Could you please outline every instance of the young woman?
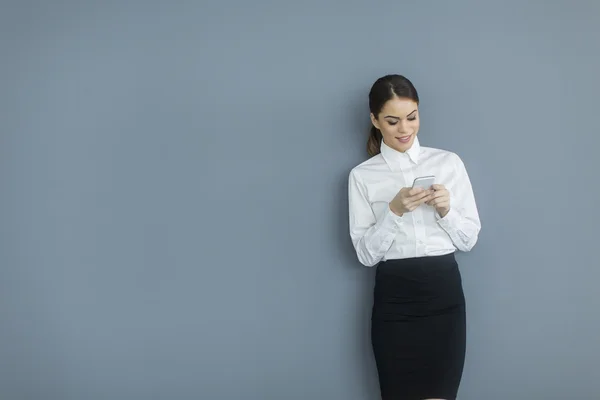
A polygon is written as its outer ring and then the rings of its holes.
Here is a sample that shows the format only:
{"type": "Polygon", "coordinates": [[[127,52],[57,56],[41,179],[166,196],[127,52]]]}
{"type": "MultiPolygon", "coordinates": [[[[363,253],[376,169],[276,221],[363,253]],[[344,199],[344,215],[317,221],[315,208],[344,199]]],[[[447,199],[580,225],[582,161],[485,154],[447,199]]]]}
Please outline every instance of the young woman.
{"type": "Polygon", "coordinates": [[[369,94],[370,117],[372,124],[367,149],[371,158],[352,169],[349,178],[349,213],[350,235],[359,260],[364,266],[377,266],[371,324],[371,338],[383,400],[455,399],[462,375],[465,355],[465,304],[460,273],[453,252],[471,250],[477,241],[481,225],[470,181],[462,160],[453,152],[421,146],[417,137],[419,129],[419,97],[412,83],[402,75],[389,75],[376,80],[369,94]],[[434,185],[426,188],[412,188],[415,178],[435,176],[434,185]]]}

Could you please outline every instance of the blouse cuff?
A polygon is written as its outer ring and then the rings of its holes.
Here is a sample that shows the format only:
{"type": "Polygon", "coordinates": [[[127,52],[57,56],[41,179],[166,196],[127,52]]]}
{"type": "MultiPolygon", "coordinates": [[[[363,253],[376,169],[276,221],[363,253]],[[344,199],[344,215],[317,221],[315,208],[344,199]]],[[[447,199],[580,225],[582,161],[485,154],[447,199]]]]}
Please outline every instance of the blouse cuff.
{"type": "Polygon", "coordinates": [[[460,220],[460,218],[461,218],[458,212],[453,209],[455,208],[451,208],[447,214],[442,218],[437,214],[438,218],[437,222],[442,228],[447,229],[451,229],[454,225],[455,227],[460,220]]]}

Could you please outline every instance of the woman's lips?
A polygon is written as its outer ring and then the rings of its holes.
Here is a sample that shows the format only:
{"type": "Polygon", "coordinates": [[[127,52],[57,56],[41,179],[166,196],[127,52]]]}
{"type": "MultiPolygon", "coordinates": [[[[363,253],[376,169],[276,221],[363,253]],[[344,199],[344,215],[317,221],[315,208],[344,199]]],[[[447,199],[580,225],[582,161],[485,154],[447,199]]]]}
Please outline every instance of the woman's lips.
{"type": "Polygon", "coordinates": [[[409,142],[411,138],[412,135],[408,135],[406,136],[396,137],[400,142],[405,144],[409,142]]]}

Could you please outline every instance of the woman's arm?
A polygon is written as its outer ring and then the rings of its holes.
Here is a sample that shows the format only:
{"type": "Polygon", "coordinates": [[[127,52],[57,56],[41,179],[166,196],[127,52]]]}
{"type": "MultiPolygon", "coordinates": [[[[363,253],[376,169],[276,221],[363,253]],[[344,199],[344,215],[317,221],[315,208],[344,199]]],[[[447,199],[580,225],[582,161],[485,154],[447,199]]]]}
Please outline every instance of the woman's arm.
{"type": "Polygon", "coordinates": [[[397,215],[388,207],[386,211],[378,222],[369,203],[366,193],[366,189],[361,181],[357,172],[354,170],[350,173],[349,180],[349,223],[350,235],[359,260],[364,265],[370,267],[374,266],[380,262],[391,246],[398,231],[403,223],[402,217],[397,215]]]}
{"type": "Polygon", "coordinates": [[[460,250],[466,252],[471,250],[477,242],[481,226],[477,208],[471,183],[464,164],[458,155],[453,154],[454,180],[450,190],[450,207],[446,214],[438,218],[438,224],[447,232],[455,246],[460,250]]]}

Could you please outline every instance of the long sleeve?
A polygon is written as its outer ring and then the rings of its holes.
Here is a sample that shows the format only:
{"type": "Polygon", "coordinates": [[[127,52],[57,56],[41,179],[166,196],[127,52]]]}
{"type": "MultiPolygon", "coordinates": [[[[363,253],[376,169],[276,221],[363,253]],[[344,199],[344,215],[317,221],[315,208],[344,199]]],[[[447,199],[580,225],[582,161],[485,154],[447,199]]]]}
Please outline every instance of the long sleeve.
{"type": "Polygon", "coordinates": [[[450,193],[450,210],[446,216],[438,219],[438,224],[447,232],[455,246],[460,250],[466,252],[471,250],[477,242],[479,233],[481,229],[481,225],[472,187],[469,177],[463,162],[457,155],[454,155],[454,181],[452,186],[448,189],[450,193]]]}
{"type": "Polygon", "coordinates": [[[380,262],[391,246],[398,230],[403,224],[402,218],[393,213],[388,207],[378,221],[368,200],[364,186],[357,175],[356,171],[351,171],[349,178],[349,223],[350,235],[359,260],[364,265],[370,267],[374,266],[380,262]]]}

